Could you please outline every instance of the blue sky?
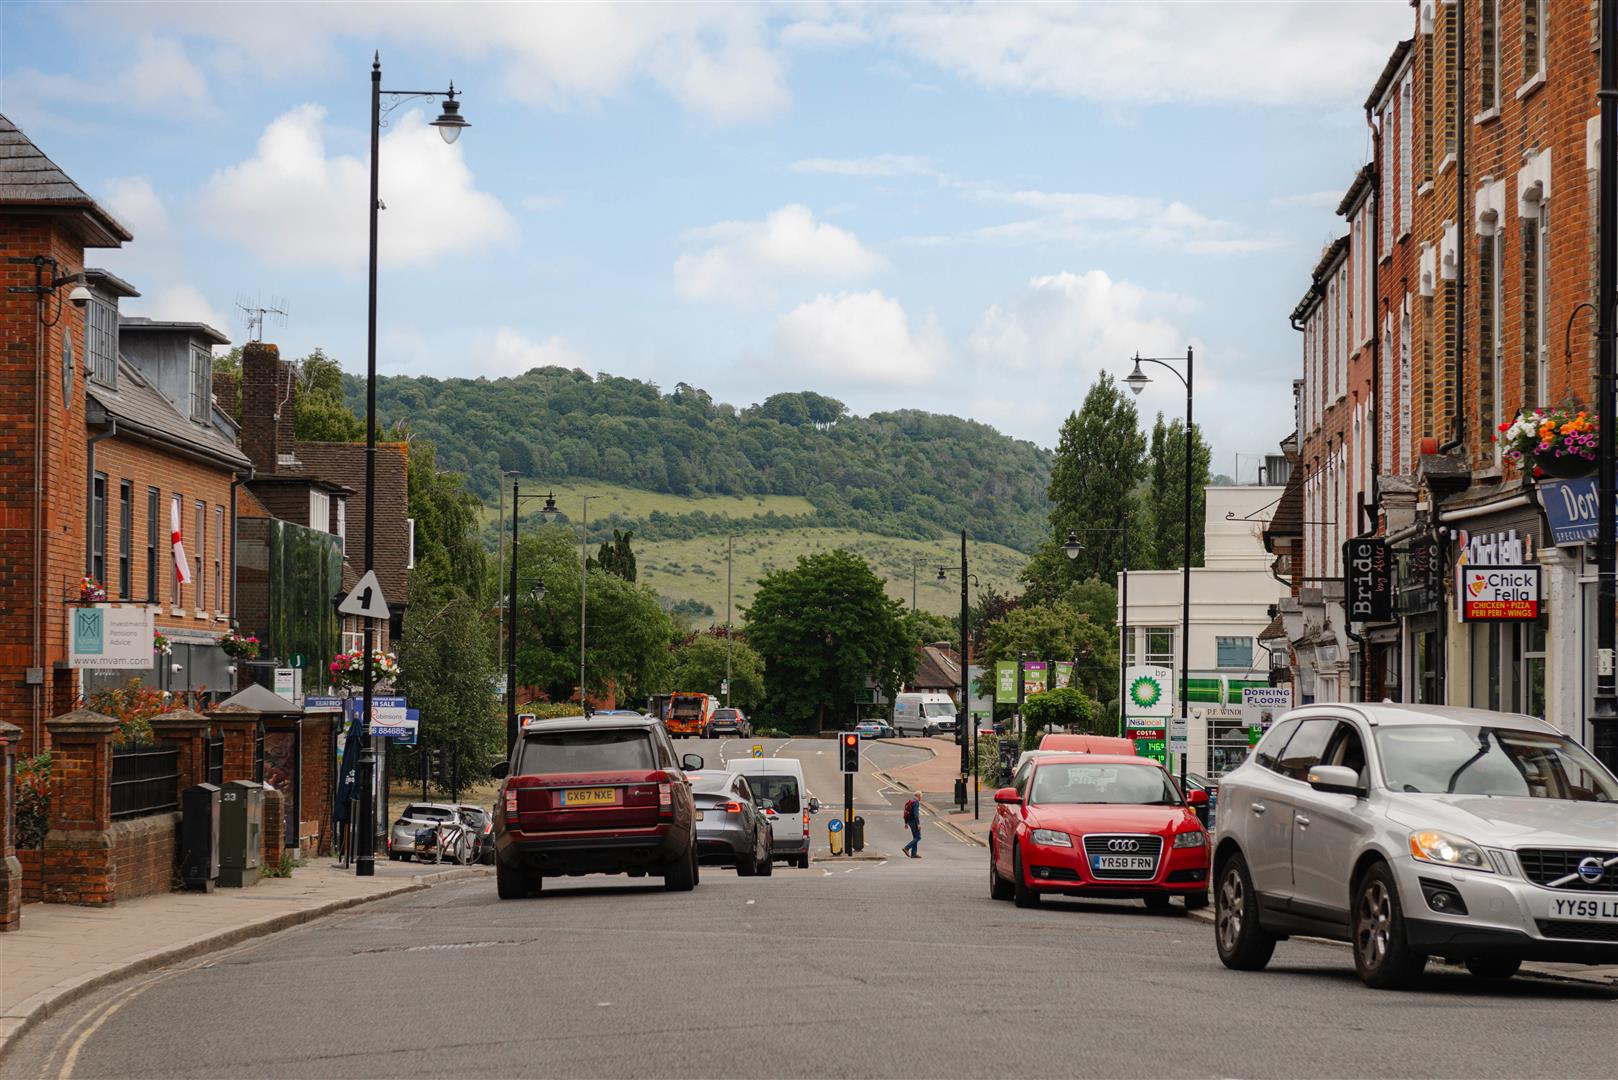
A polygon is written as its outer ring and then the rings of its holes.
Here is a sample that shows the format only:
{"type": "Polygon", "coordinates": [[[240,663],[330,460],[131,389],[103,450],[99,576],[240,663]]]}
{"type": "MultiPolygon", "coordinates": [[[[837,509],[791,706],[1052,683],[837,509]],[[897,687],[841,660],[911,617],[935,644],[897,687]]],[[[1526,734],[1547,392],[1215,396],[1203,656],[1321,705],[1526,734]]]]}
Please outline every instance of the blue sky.
{"type": "MultiPolygon", "coordinates": [[[[130,224],[136,242],[93,258],[142,289],[130,312],[209,320],[240,341],[238,298],[285,298],[292,316],[266,334],[294,358],[319,345],[357,373],[364,367],[366,131],[371,50],[382,50],[385,88],[437,88],[454,79],[473,127],[451,148],[424,124],[438,113],[435,99],[397,109],[383,138],[379,364],[382,372],[499,377],[547,362],[705,389],[740,406],[781,390],[810,389],[842,398],[857,413],[908,406],[972,417],[1047,447],[1100,369],[1126,374],[1128,354],[1198,352],[1197,413],[1214,443],[1216,472],[1271,449],[1287,432],[1300,346],[1286,320],[1323,245],[1342,230],[1334,205],[1369,149],[1362,100],[1412,16],[1404,0],[1339,3],[1139,3],[940,5],[7,4],[0,12],[0,107],[70,174],[130,224]]],[[[1160,383],[1143,394],[1142,411],[1181,415],[1184,391],[1160,383]]]]}

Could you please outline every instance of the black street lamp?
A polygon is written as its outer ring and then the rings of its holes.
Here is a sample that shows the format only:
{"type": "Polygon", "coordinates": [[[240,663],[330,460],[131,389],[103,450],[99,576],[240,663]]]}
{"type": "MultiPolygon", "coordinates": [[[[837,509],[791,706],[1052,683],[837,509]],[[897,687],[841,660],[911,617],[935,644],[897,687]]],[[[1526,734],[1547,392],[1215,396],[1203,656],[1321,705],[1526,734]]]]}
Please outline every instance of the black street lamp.
{"type": "MultiPolygon", "coordinates": [[[[1597,681],[1592,719],[1594,753],[1610,770],[1618,770],[1618,686],[1615,682],[1615,639],[1618,635],[1618,517],[1618,448],[1613,427],[1618,420],[1618,356],[1618,220],[1618,49],[1608,47],[1601,50],[1598,193],[1598,366],[1597,411],[1599,419],[1597,519],[1598,588],[1597,593],[1597,681]]],[[[1600,12],[1601,41],[1611,44],[1618,33],[1618,0],[1602,0],[1600,12]]]]}
{"type": "MultiPolygon", "coordinates": [[[[1118,734],[1124,736],[1124,716],[1129,634],[1128,605],[1129,557],[1130,553],[1128,508],[1126,504],[1119,529],[1092,527],[1079,530],[1085,532],[1119,533],[1122,551],[1120,613],[1119,696],[1118,734]]],[[[1076,530],[1069,530],[1062,548],[1069,560],[1075,560],[1082,549],[1076,530]]]]}
{"type": "MultiPolygon", "coordinates": [[[[1179,358],[1154,358],[1134,356],[1134,370],[1123,380],[1137,396],[1151,380],[1142,370],[1141,363],[1153,363],[1165,368],[1179,379],[1186,389],[1184,487],[1182,629],[1181,638],[1181,660],[1179,704],[1181,728],[1189,739],[1188,705],[1190,596],[1192,545],[1191,541],[1192,529],[1193,421],[1193,349],[1188,347],[1185,354],[1185,371],[1183,376],[1171,361],[1179,358]]],[[[1180,755],[1179,777],[1182,791],[1185,785],[1188,746],[1180,755]]]]}
{"type": "MultiPolygon", "coordinates": [[[[383,91],[379,53],[374,56],[371,78],[368,299],[366,419],[364,573],[370,573],[374,567],[376,425],[376,332],[378,253],[379,167],[380,132],[386,114],[406,101],[417,98],[444,96],[442,113],[433,123],[447,143],[453,143],[463,129],[471,125],[460,115],[453,82],[446,91],[383,91]],[[392,99],[385,110],[380,103],[384,93],[392,99]]],[[[374,683],[374,619],[365,618],[363,641],[364,663],[360,750],[357,783],[360,793],[358,821],[359,838],[356,876],[374,876],[375,838],[374,795],[375,753],[370,732],[374,683]]]]}
{"type": "MultiPolygon", "coordinates": [[[[960,747],[960,779],[956,799],[961,811],[965,811],[967,777],[972,772],[968,751],[975,760],[977,745],[977,725],[971,716],[971,704],[969,672],[969,584],[978,584],[976,577],[968,572],[966,531],[963,527],[960,534],[961,554],[959,568],[938,567],[938,581],[945,581],[950,571],[958,572],[961,581],[960,604],[960,701],[956,716],[956,729],[960,747]],[[960,728],[963,721],[971,727],[971,740],[969,744],[966,733],[960,728]]],[[[979,815],[978,789],[980,785],[974,781],[974,819],[979,815]]]]}

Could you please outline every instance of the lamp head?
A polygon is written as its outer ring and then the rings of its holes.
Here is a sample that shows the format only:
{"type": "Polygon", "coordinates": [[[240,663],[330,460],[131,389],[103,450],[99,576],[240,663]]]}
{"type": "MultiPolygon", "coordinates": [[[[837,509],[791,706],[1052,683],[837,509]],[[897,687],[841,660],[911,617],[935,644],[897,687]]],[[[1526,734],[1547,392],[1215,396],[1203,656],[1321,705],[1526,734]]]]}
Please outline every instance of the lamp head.
{"type": "Polygon", "coordinates": [[[68,300],[77,308],[84,309],[92,299],[92,294],[83,281],[81,277],[68,294],[68,300]]]}
{"type": "Polygon", "coordinates": [[[541,512],[547,522],[553,522],[556,518],[559,512],[554,499],[554,494],[552,493],[547,495],[546,501],[541,512]]]}
{"type": "Polygon", "coordinates": [[[1123,381],[1137,397],[1151,380],[1142,370],[1140,360],[1137,355],[1133,370],[1123,381]]]}
{"type": "Polygon", "coordinates": [[[531,595],[536,603],[542,602],[547,593],[546,587],[542,581],[536,583],[531,591],[531,595]]]}
{"type": "Polygon", "coordinates": [[[441,115],[430,124],[439,131],[446,144],[454,144],[464,128],[471,126],[460,114],[460,104],[455,99],[456,93],[451,82],[448,95],[443,103],[441,115]]]}
{"type": "Polygon", "coordinates": [[[1075,532],[1070,530],[1062,546],[1064,552],[1069,560],[1075,560],[1082,549],[1075,532]]]}
{"type": "Polygon", "coordinates": [[[938,568],[937,580],[942,582],[947,580],[945,568],[938,568]]]}

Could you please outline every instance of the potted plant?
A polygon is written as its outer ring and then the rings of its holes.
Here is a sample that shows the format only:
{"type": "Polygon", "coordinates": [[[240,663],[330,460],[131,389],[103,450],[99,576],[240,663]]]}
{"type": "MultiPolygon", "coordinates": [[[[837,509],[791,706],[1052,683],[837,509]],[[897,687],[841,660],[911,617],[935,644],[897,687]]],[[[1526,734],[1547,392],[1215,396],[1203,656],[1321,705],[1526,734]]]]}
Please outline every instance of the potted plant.
{"type": "Polygon", "coordinates": [[[105,588],[93,577],[86,575],[81,578],[79,589],[79,603],[89,604],[105,602],[107,598],[105,588]]]}
{"type": "Polygon", "coordinates": [[[1562,478],[1585,476],[1595,468],[1599,438],[1599,418],[1585,411],[1535,409],[1521,411],[1514,419],[1501,424],[1495,437],[1508,459],[1518,462],[1528,459],[1537,473],[1562,478]]]}
{"type": "MultiPolygon", "coordinates": [[[[344,688],[355,688],[363,686],[365,667],[364,650],[355,650],[351,652],[339,653],[329,665],[329,671],[333,683],[344,688]]],[[[396,677],[399,671],[397,659],[393,654],[377,650],[372,652],[371,661],[374,683],[380,683],[396,677]]]]}
{"type": "Polygon", "coordinates": [[[251,659],[258,656],[261,646],[259,639],[251,635],[243,635],[233,628],[219,638],[218,645],[225,654],[234,659],[251,659]]]}
{"type": "Polygon", "coordinates": [[[155,631],[153,641],[153,651],[159,655],[166,656],[171,655],[172,651],[172,644],[169,638],[160,631],[155,631]]]}

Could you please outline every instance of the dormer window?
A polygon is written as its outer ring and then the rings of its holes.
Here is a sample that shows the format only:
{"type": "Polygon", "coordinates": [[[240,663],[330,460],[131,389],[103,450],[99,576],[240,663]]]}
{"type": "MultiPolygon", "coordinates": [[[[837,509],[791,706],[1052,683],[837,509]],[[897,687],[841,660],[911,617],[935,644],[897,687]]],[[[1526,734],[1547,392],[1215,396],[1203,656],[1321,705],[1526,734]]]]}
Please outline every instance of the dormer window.
{"type": "Polygon", "coordinates": [[[198,422],[207,422],[210,417],[212,380],[212,360],[211,353],[208,349],[194,345],[191,350],[190,377],[191,392],[190,411],[191,419],[198,422]]]}
{"type": "Polygon", "coordinates": [[[90,379],[109,388],[115,388],[119,339],[119,319],[116,304],[98,294],[93,294],[86,310],[86,336],[90,379]]]}

